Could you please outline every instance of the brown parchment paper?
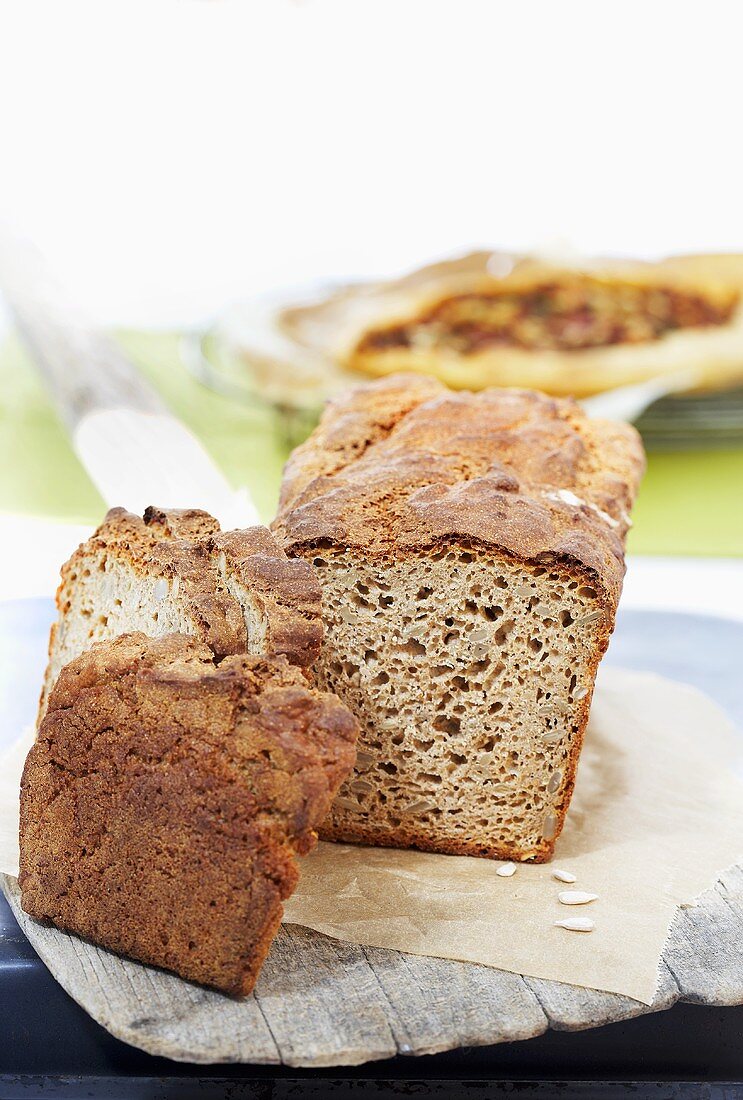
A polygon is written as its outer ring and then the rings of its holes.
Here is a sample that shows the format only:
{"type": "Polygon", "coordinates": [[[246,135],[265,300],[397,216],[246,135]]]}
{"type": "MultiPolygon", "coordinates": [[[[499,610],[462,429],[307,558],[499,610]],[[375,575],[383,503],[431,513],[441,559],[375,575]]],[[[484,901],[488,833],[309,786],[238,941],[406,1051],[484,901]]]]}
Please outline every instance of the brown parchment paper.
{"type": "Polygon", "coordinates": [[[498,864],[487,860],[323,843],[303,861],[299,888],[287,904],[284,919],[354,943],[485,964],[514,972],[623,994],[648,1004],[652,1001],[662,947],[678,904],[688,904],[743,854],[743,782],[736,776],[741,738],[723,712],[699,691],[649,674],[607,669],[600,674],[571,807],[551,865],[520,865],[511,879],[496,876],[498,864]],[[590,905],[566,907],[557,900],[559,891],[577,888],[600,896],[590,905]],[[592,933],[570,932],[554,926],[554,920],[589,915],[596,925],[592,933]],[[552,879],[554,867],[574,872],[578,880],[571,888],[552,879]]]}
{"type": "MultiPolygon", "coordinates": [[[[722,711],[699,691],[649,674],[607,669],[600,674],[571,810],[551,865],[520,865],[512,878],[497,877],[498,863],[480,859],[322,843],[303,861],[299,888],[286,905],[286,920],[353,943],[484,964],[519,973],[618,993],[651,1003],[662,947],[677,906],[689,903],[743,855],[743,785],[738,772],[740,737],[722,711]],[[568,907],[558,902],[558,892],[571,888],[597,893],[600,898],[587,906],[568,907]],[[589,934],[557,929],[553,921],[576,915],[592,917],[596,929],[589,934]],[[554,867],[574,872],[578,880],[573,888],[553,880],[554,867]]],[[[17,875],[17,791],[23,759],[33,734],[28,732],[25,741],[0,761],[0,871],[17,875]]]]}

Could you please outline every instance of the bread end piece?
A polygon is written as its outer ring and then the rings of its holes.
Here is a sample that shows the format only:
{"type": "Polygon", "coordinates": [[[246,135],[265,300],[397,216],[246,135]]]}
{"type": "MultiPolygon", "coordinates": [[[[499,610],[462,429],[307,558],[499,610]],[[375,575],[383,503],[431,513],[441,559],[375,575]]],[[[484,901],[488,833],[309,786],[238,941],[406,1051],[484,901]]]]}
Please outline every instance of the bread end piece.
{"type": "Polygon", "coordinates": [[[293,665],[310,666],[317,657],[323,637],[319,583],[307,563],[290,560],[266,527],[221,533],[218,522],[206,512],[195,510],[166,510],[149,507],[141,518],[119,507],[110,510],[100,527],[65,563],[57,595],[58,619],[51,631],[48,664],[40,707],[40,719],[53,685],[63,666],[95,643],[137,630],[154,637],[176,632],[192,635],[207,643],[217,656],[239,653],[284,653],[293,665]]]}
{"type": "Polygon", "coordinates": [[[157,639],[134,633],[96,646],[64,667],[51,694],[48,710],[25,766],[21,787],[20,872],[21,901],[25,912],[114,951],[237,996],[251,991],[282,916],[282,903],[298,880],[295,856],[309,851],[338,786],[354,764],[357,723],[339,700],[309,688],[302,672],[282,657],[230,656],[217,663],[207,645],[180,634],[157,639]]]}

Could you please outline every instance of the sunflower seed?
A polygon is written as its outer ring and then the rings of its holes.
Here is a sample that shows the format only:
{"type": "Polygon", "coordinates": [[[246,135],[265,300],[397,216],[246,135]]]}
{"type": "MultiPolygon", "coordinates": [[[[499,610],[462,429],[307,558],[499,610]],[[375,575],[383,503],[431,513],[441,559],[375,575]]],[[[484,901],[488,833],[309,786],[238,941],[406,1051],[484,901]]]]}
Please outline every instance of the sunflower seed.
{"type": "Polygon", "coordinates": [[[547,788],[548,793],[553,794],[557,791],[562,781],[562,771],[558,769],[550,776],[547,788]]]}
{"type": "Polygon", "coordinates": [[[553,878],[564,883],[574,883],[576,880],[576,876],[569,872],[558,869],[553,870],[553,878]]]}
{"type": "Polygon", "coordinates": [[[577,917],[564,920],[559,920],[554,922],[556,926],[572,931],[585,932],[592,932],[595,926],[591,919],[583,917],[577,917]]]}
{"type": "Polygon", "coordinates": [[[581,891],[573,890],[561,891],[558,896],[561,903],[567,905],[583,905],[597,900],[598,895],[581,891]]]}
{"type": "Polygon", "coordinates": [[[360,807],[359,802],[342,796],[337,796],[333,803],[334,808],[352,811],[359,811],[360,807]]]}
{"type": "Polygon", "coordinates": [[[511,862],[504,864],[496,870],[496,874],[501,877],[512,877],[515,873],[517,869],[516,865],[511,862]]]}
{"type": "Polygon", "coordinates": [[[356,779],[348,784],[348,789],[357,794],[363,794],[373,790],[373,784],[366,780],[362,779],[356,779]]]}
{"type": "Polygon", "coordinates": [[[356,771],[365,771],[372,767],[376,762],[377,758],[371,753],[363,749],[359,749],[357,752],[356,763],[356,771]]]}
{"type": "Polygon", "coordinates": [[[603,612],[599,610],[585,614],[576,620],[574,626],[577,627],[587,625],[602,618],[603,616],[603,612]]]}

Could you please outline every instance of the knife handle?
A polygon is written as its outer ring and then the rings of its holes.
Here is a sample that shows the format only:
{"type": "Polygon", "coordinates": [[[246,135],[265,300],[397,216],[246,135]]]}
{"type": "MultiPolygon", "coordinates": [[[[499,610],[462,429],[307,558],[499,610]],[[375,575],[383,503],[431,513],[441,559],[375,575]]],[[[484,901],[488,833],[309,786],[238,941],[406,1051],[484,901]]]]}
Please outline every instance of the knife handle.
{"type": "Polygon", "coordinates": [[[73,432],[88,414],[98,410],[123,408],[160,415],[168,413],[164,403],[112,341],[93,326],[77,307],[70,302],[51,276],[41,256],[33,246],[0,229],[0,284],[19,330],[27,344],[62,417],[73,432]]]}

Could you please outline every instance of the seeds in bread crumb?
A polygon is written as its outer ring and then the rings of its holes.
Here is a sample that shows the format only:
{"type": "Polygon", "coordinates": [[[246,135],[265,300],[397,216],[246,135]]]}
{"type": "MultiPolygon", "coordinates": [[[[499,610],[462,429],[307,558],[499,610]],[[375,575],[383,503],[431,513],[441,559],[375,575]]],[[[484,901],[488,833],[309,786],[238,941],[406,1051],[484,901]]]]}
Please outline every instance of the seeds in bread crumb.
{"type": "Polygon", "coordinates": [[[595,925],[591,918],[579,917],[562,920],[554,921],[556,926],[572,931],[585,932],[590,932],[594,930],[595,925]]]}
{"type": "Polygon", "coordinates": [[[371,753],[360,748],[357,752],[356,762],[355,767],[357,771],[365,771],[372,767],[376,762],[377,758],[371,753]]]}
{"type": "Polygon", "coordinates": [[[577,627],[584,626],[596,621],[602,617],[603,613],[600,609],[586,614],[580,617],[575,621],[574,626],[577,627]]]}
{"type": "Polygon", "coordinates": [[[549,779],[547,789],[548,793],[553,794],[557,791],[562,781],[562,771],[559,769],[552,773],[549,779]]]}
{"type": "Polygon", "coordinates": [[[590,903],[598,899],[598,895],[582,891],[572,890],[560,892],[558,896],[560,903],[567,905],[581,905],[590,903]]]}
{"type": "Polygon", "coordinates": [[[335,808],[339,808],[356,812],[358,812],[360,808],[359,802],[355,800],[341,796],[337,796],[334,800],[333,805],[335,808]]]}
{"type": "Polygon", "coordinates": [[[561,882],[570,884],[576,882],[576,875],[570,872],[558,869],[552,871],[553,878],[561,882]]]}
{"type": "Polygon", "coordinates": [[[348,784],[348,789],[357,794],[364,794],[374,789],[372,783],[364,779],[356,779],[348,784]]]}
{"type": "Polygon", "coordinates": [[[435,804],[428,800],[421,799],[401,809],[401,812],[406,813],[423,813],[435,809],[435,804]]]}
{"type": "Polygon", "coordinates": [[[512,877],[515,873],[517,869],[516,865],[511,862],[504,864],[496,870],[496,874],[501,877],[512,877]]]}

